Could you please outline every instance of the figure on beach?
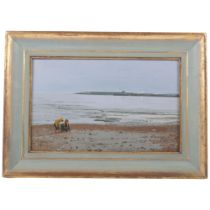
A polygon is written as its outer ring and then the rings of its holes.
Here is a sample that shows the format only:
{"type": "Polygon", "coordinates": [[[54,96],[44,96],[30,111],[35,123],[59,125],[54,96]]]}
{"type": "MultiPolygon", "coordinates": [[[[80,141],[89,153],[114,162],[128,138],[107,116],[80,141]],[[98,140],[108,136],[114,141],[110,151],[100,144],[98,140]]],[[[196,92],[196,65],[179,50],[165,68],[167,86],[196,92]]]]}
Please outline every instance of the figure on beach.
{"type": "Polygon", "coordinates": [[[57,132],[60,128],[60,124],[64,121],[64,118],[62,117],[59,118],[54,121],[55,132],[56,130],[57,132]]]}
{"type": "Polygon", "coordinates": [[[65,132],[70,131],[70,124],[68,119],[63,120],[65,119],[62,117],[59,118],[54,121],[55,132],[59,131],[60,129],[61,133],[63,131],[67,131],[65,132]]]}
{"type": "Polygon", "coordinates": [[[64,123],[61,124],[61,131],[67,131],[65,132],[70,131],[70,124],[68,119],[65,119],[64,123]]]}

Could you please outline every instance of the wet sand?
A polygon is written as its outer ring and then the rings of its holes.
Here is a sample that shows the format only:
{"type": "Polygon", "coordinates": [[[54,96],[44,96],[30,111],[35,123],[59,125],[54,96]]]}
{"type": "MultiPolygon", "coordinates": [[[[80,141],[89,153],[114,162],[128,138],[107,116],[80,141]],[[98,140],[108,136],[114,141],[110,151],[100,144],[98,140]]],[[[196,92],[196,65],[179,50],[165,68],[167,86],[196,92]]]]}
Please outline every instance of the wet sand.
{"type": "Polygon", "coordinates": [[[165,125],[143,126],[129,126],[107,125],[76,124],[72,124],[70,132],[55,132],[53,125],[32,125],[32,150],[35,151],[100,151],[104,151],[108,152],[113,151],[121,152],[142,151],[166,151],[173,152],[178,151],[179,147],[179,125],[165,125]]]}

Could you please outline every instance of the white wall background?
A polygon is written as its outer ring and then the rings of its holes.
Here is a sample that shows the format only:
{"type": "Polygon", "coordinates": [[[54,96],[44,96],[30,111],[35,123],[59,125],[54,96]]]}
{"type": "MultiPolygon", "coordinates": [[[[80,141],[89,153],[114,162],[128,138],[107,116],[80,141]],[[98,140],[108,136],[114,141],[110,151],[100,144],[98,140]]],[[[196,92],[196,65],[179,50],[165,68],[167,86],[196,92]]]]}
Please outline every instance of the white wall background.
{"type": "MultiPolygon", "coordinates": [[[[1,0],[0,3],[0,109],[0,119],[3,119],[3,89],[4,49],[4,34],[6,30],[38,30],[86,31],[112,31],[165,32],[206,32],[210,34],[210,27],[209,22],[210,16],[208,0],[176,0],[172,1],[166,0],[85,0],[61,0],[57,1],[49,0],[1,0]]],[[[163,210],[168,209],[209,209],[210,203],[210,180],[161,180],[121,179],[8,179],[0,177],[0,209],[4,210],[11,209],[28,209],[32,210],[43,209],[98,209],[102,210],[113,209],[159,209],[163,210]]],[[[2,136],[2,120],[0,120],[0,136],[2,136]]],[[[2,151],[2,144],[0,144],[0,154],[2,151]]],[[[3,162],[0,158],[0,166],[3,162]]]]}

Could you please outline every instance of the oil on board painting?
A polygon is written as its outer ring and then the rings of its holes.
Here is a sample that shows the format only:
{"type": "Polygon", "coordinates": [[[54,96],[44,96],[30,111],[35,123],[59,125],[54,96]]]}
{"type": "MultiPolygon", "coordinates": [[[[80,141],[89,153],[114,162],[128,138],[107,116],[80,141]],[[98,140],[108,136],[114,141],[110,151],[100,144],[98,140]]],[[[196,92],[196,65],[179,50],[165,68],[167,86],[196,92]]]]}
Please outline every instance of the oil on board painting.
{"type": "Polygon", "coordinates": [[[32,111],[31,124],[32,128],[31,151],[65,151],[74,152],[79,151],[96,152],[178,152],[180,143],[180,78],[179,61],[175,59],[160,60],[144,59],[83,59],[36,58],[32,58],[32,111]]]}

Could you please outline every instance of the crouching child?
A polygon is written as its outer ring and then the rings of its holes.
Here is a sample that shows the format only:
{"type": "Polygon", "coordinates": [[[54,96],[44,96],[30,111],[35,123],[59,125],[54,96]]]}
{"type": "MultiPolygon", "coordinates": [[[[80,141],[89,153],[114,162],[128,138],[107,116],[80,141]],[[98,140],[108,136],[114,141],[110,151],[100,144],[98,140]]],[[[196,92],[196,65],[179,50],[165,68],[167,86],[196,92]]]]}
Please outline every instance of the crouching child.
{"type": "Polygon", "coordinates": [[[65,132],[70,131],[70,124],[68,119],[65,119],[64,123],[61,124],[61,131],[67,131],[65,132]]]}

